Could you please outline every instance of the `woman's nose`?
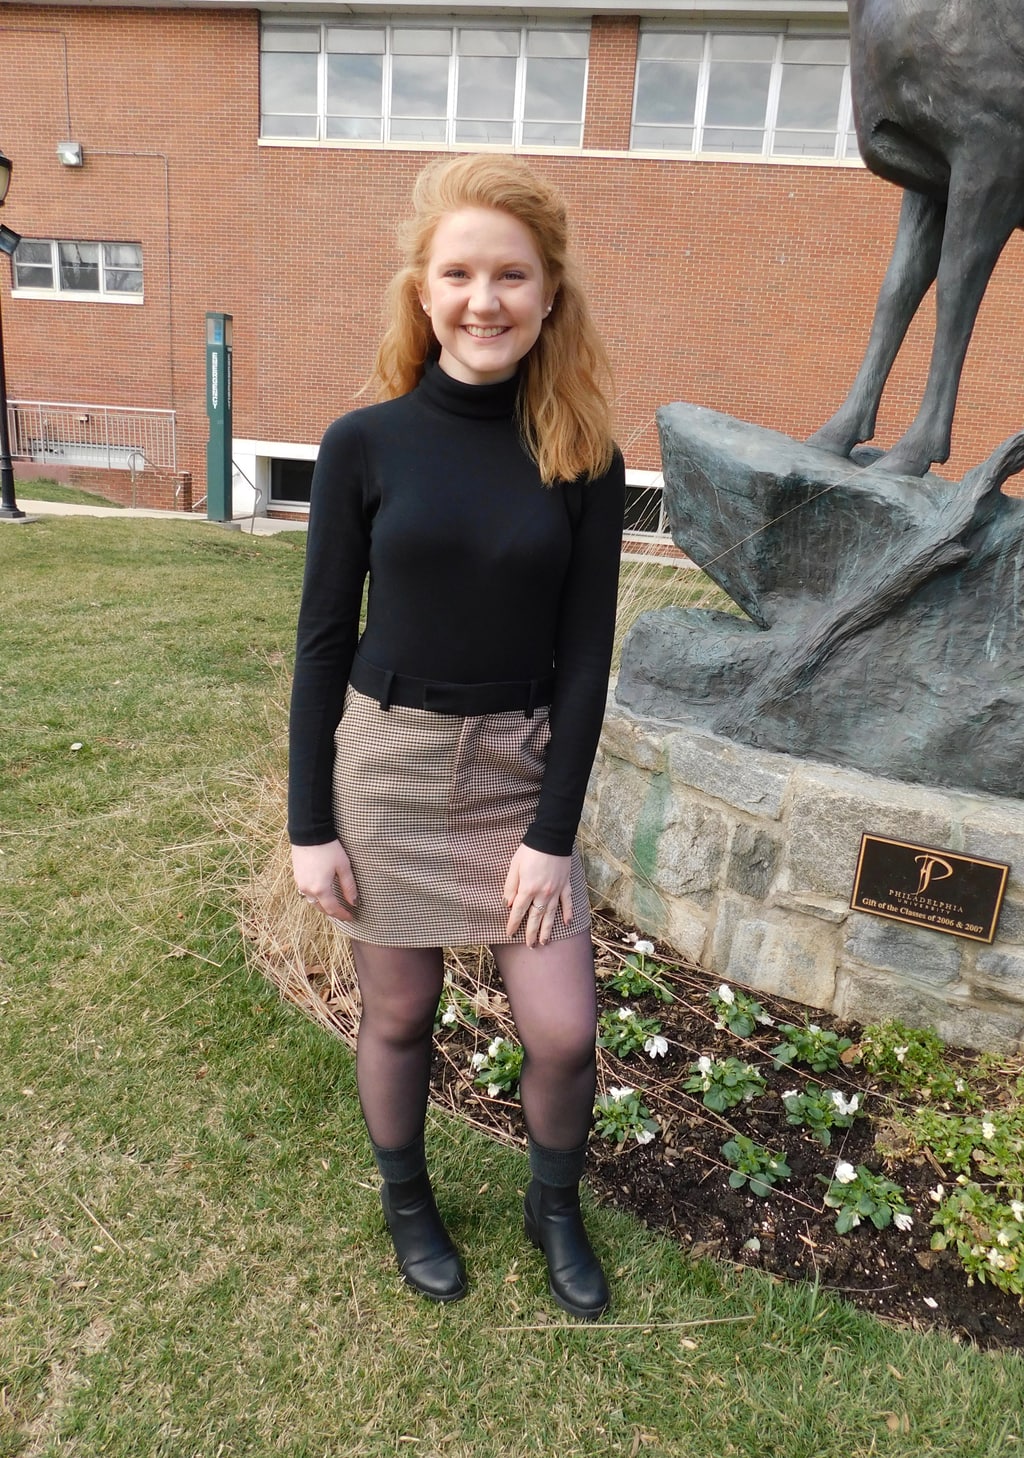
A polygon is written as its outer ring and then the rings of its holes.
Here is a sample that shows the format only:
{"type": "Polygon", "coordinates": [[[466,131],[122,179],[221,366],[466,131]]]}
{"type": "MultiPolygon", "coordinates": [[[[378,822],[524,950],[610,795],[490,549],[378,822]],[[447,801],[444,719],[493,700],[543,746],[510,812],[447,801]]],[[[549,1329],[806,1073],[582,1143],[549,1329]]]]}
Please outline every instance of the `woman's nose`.
{"type": "Polygon", "coordinates": [[[470,304],[473,311],[479,314],[487,314],[493,312],[498,305],[497,293],[491,280],[487,279],[482,279],[475,282],[470,295],[470,304]]]}

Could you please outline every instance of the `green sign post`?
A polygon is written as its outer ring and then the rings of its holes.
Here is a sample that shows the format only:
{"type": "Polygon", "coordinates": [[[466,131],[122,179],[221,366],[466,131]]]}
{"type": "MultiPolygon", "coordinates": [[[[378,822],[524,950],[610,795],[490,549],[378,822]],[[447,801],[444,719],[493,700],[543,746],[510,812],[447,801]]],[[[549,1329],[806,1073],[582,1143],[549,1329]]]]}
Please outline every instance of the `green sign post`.
{"type": "Polygon", "coordinates": [[[232,315],[220,312],[206,312],[206,406],[209,423],[209,435],[207,449],[207,520],[230,523],[232,515],[232,315]]]}

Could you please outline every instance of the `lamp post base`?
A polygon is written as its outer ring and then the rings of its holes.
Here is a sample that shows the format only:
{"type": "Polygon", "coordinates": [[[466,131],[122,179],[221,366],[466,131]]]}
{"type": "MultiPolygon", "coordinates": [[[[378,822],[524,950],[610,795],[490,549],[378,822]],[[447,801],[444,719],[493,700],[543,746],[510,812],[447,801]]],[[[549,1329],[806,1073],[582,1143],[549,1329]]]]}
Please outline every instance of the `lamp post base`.
{"type": "Polygon", "coordinates": [[[21,520],[26,518],[26,512],[15,506],[13,507],[0,506],[0,520],[21,520]]]}

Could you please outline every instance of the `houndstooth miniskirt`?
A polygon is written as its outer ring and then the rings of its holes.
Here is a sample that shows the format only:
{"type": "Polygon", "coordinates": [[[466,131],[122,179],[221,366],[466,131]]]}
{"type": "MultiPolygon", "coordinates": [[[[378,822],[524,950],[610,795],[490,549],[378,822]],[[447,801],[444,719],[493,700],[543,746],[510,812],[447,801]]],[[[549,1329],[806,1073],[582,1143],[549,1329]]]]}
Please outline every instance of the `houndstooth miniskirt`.
{"type": "MultiPolygon", "coordinates": [[[[383,710],[377,701],[348,686],[343,715],[335,733],[334,812],[338,836],[351,861],[358,891],[355,919],[339,926],[356,939],[383,946],[456,946],[508,943],[503,888],[510,862],[536,812],[549,736],[547,708],[536,708],[531,718],[520,710],[463,717],[395,705],[383,710]]],[[[571,863],[572,922],[567,926],[558,911],[551,934],[554,940],[590,930],[590,911],[584,872],[578,849],[574,846],[571,863]]],[[[512,941],[526,941],[522,925],[512,941]]]]}

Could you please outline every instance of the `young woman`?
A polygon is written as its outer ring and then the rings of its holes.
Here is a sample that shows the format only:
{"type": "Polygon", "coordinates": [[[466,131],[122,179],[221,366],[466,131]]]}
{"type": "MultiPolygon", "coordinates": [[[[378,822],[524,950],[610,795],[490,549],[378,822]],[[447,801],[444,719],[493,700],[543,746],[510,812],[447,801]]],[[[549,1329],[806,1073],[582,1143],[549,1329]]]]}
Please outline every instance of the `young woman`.
{"type": "Polygon", "coordinates": [[[377,356],[382,402],[337,419],[324,435],[314,476],[291,714],[289,829],[298,891],[350,933],[362,1007],[356,1060],[360,1101],[383,1184],[382,1205],[404,1280],[434,1301],[456,1300],[466,1293],[465,1270],[435,1205],[425,1163],[424,1132],[434,1017],[442,989],[444,945],[490,945],[525,1051],[520,1087],[533,1173],[524,1209],[526,1234],[546,1255],[553,1299],[578,1318],[596,1319],[608,1305],[608,1288],[581,1221],[578,1192],[595,1095],[595,994],[589,904],[575,836],[602,721],[612,645],[624,501],[624,463],[611,438],[603,384],[607,362],[567,249],[566,209],[554,188],[518,160],[495,156],[463,156],[429,166],[418,179],[404,236],[406,263],[389,288],[391,322],[377,356]],[[365,630],[358,632],[366,576],[370,584],[365,630]]]}

